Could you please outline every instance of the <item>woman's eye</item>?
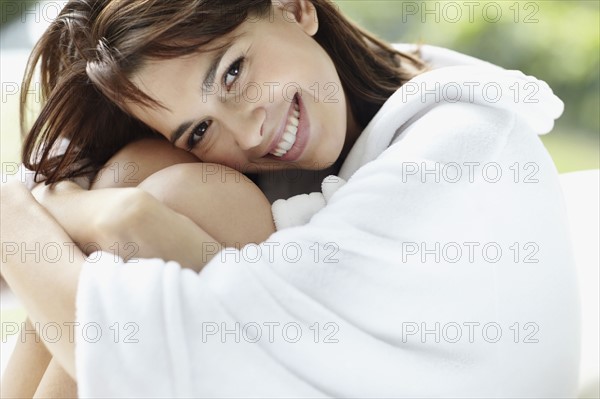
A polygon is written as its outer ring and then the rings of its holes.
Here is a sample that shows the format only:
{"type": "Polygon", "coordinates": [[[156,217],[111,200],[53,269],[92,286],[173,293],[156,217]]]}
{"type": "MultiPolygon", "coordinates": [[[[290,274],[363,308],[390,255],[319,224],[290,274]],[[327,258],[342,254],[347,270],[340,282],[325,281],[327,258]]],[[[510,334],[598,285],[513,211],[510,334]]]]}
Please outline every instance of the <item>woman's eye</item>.
{"type": "Polygon", "coordinates": [[[193,131],[189,134],[188,141],[187,145],[188,151],[192,150],[203,138],[209,127],[212,121],[204,121],[195,127],[193,131]]]}
{"type": "Polygon", "coordinates": [[[228,90],[230,89],[237,79],[241,71],[243,62],[243,58],[239,58],[231,64],[228,69],[223,78],[223,83],[228,90]]]}

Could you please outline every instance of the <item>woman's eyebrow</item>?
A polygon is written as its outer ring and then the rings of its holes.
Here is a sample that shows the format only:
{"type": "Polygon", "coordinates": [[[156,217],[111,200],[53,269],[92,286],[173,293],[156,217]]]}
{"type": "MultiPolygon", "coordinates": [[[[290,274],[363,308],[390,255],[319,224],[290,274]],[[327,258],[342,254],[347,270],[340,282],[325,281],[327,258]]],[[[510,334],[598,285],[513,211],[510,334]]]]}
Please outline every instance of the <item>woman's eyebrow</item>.
{"type": "Polygon", "coordinates": [[[192,125],[193,121],[188,121],[184,122],[171,134],[170,139],[171,143],[174,144],[188,129],[188,128],[192,125]]]}
{"type": "Polygon", "coordinates": [[[221,61],[223,57],[232,46],[234,44],[235,40],[244,35],[241,33],[232,38],[224,45],[218,49],[212,57],[212,61],[205,75],[202,86],[202,90],[209,91],[214,83],[217,71],[221,61]]]}
{"type": "Polygon", "coordinates": [[[213,57],[213,59],[205,75],[202,86],[203,90],[209,91],[214,83],[216,75],[216,72],[223,57],[229,48],[231,47],[232,43],[230,42],[225,46],[218,51],[213,57]]]}
{"type": "MultiPolygon", "coordinates": [[[[228,50],[232,46],[233,40],[221,48],[213,55],[211,63],[205,75],[202,86],[202,91],[208,91],[213,86],[214,82],[218,68],[223,57],[228,50]]],[[[170,140],[173,144],[186,132],[188,128],[192,125],[193,121],[187,121],[180,124],[174,132],[170,135],[170,140]]]]}
{"type": "MultiPolygon", "coordinates": [[[[217,71],[221,61],[224,56],[234,43],[233,39],[226,44],[220,48],[215,53],[212,58],[212,60],[203,80],[202,89],[204,91],[210,91],[210,90],[214,83],[217,71]]],[[[171,134],[170,139],[171,143],[175,143],[185,132],[188,128],[192,125],[193,121],[186,121],[179,125],[179,127],[171,134]]]]}

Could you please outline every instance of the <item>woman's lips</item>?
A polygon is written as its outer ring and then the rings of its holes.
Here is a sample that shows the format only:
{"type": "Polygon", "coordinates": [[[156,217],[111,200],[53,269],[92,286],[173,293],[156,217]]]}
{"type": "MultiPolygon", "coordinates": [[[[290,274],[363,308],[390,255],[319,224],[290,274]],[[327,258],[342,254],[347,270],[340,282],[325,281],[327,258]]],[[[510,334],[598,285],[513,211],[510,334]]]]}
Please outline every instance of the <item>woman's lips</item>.
{"type": "Polygon", "coordinates": [[[283,126],[270,148],[269,154],[266,156],[270,159],[292,162],[296,161],[302,154],[307,145],[309,136],[309,122],[307,116],[306,109],[298,92],[295,96],[283,126]],[[298,105],[298,123],[297,130],[295,134],[295,140],[291,139],[290,131],[287,133],[285,141],[284,136],[290,117],[296,108],[293,106],[297,103],[298,105]],[[288,143],[294,142],[293,143],[290,148],[286,150],[289,144],[283,143],[282,140],[288,143]],[[281,156],[274,155],[274,153],[278,154],[281,156]]]}
{"type": "Polygon", "coordinates": [[[276,157],[280,158],[282,156],[292,147],[296,140],[296,136],[299,122],[299,108],[295,95],[289,108],[274,140],[270,147],[269,152],[276,157]]]}

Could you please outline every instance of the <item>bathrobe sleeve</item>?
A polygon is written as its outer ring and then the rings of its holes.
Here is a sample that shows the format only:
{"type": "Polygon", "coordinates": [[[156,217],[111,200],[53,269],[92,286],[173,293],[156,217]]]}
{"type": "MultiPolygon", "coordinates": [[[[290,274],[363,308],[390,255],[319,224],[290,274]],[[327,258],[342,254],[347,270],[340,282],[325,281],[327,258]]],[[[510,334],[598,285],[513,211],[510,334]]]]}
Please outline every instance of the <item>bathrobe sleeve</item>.
{"type": "Polygon", "coordinates": [[[576,385],[578,357],[577,296],[572,275],[572,259],[556,172],[538,138],[523,121],[510,112],[472,104],[440,104],[412,123],[392,146],[357,171],[306,224],[279,230],[260,245],[249,245],[239,250],[228,248],[216,255],[199,274],[181,268],[178,264],[157,259],[124,261],[106,252],[91,254],[82,270],[77,297],[76,366],[80,397],[408,397],[571,396],[576,385]]]}

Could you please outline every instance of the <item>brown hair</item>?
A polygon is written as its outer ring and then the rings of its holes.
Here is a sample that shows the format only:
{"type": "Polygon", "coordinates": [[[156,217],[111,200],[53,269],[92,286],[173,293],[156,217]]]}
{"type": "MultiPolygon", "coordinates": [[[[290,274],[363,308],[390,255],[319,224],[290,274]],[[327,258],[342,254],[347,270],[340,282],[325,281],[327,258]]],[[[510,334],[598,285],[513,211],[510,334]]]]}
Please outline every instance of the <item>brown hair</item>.
{"type": "MultiPolygon", "coordinates": [[[[23,82],[21,98],[21,129],[25,137],[22,155],[25,166],[45,176],[47,183],[97,172],[113,154],[132,141],[149,136],[163,137],[152,129],[128,114],[124,105],[127,100],[152,105],[159,104],[135,87],[128,78],[150,58],[172,58],[190,54],[235,29],[250,16],[264,16],[271,8],[271,0],[70,0],[36,45],[29,60],[23,82]],[[27,92],[39,63],[43,103],[41,111],[27,133],[25,117],[27,92]],[[64,138],[69,141],[65,151],[57,154],[55,150],[64,138]]],[[[417,55],[401,53],[345,18],[330,0],[312,0],[319,19],[319,29],[314,38],[332,58],[349,101],[351,110],[360,126],[364,128],[383,104],[396,89],[426,68],[417,55]]]]}

